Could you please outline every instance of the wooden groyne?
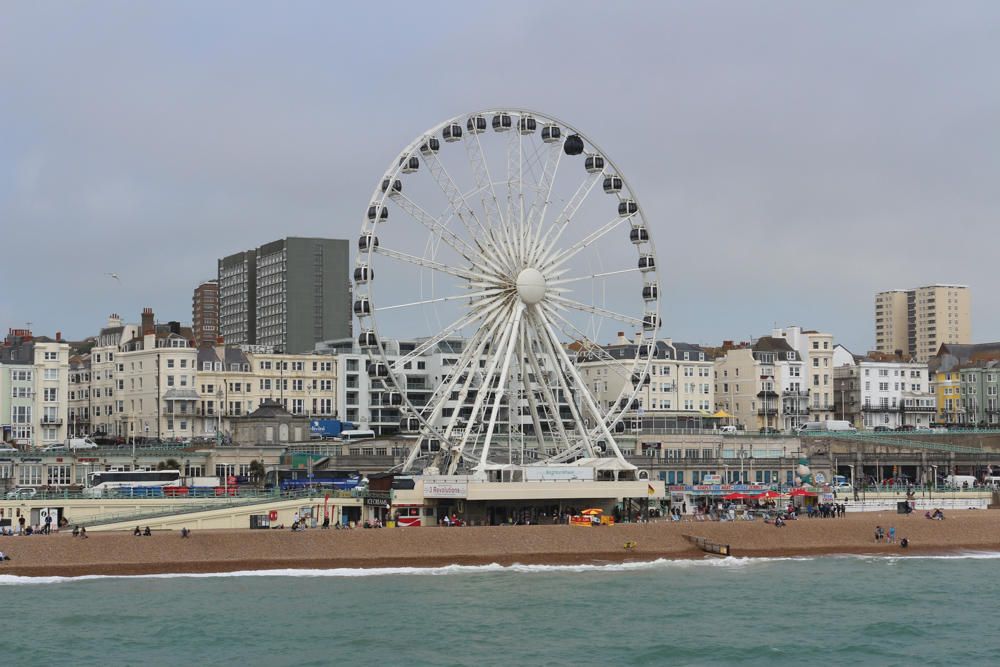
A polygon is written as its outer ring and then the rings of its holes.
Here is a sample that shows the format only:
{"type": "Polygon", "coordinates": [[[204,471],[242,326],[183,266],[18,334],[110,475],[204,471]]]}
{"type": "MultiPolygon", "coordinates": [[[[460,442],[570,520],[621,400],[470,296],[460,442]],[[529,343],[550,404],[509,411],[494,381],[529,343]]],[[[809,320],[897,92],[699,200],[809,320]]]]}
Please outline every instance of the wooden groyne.
{"type": "Polygon", "coordinates": [[[697,546],[703,551],[707,553],[724,557],[730,556],[731,554],[729,545],[712,542],[708,541],[707,538],[689,535],[683,535],[683,537],[697,546]]]}

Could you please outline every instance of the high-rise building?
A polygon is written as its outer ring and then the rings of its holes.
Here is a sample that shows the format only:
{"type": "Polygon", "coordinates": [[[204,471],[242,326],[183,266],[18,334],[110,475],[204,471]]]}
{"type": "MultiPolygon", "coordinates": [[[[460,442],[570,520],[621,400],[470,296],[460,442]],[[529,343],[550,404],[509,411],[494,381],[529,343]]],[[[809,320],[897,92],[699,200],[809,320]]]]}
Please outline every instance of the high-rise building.
{"type": "Polygon", "coordinates": [[[888,354],[907,354],[924,364],[936,354],[940,344],[967,344],[971,342],[970,290],[968,286],[937,284],[905,290],[899,289],[875,294],[875,315],[876,351],[888,354]]]}
{"type": "Polygon", "coordinates": [[[217,344],[220,336],[219,323],[219,307],[218,280],[212,279],[203,282],[194,290],[193,301],[193,329],[196,347],[211,347],[217,344]]]}
{"type": "Polygon", "coordinates": [[[349,241],[334,239],[289,237],[220,259],[218,267],[219,318],[222,335],[227,345],[249,344],[269,347],[278,352],[297,354],[313,350],[316,342],[351,336],[349,241]]]}

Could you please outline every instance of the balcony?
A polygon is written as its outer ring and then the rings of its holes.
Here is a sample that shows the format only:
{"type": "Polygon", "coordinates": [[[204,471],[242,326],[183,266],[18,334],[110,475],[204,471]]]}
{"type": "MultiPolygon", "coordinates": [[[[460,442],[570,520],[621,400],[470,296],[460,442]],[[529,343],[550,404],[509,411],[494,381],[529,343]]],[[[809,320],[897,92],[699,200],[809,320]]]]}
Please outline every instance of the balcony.
{"type": "Polygon", "coordinates": [[[789,408],[787,407],[782,410],[782,415],[806,415],[810,414],[809,407],[795,408],[789,408]]]}
{"type": "Polygon", "coordinates": [[[811,394],[809,389],[805,389],[803,390],[782,390],[782,397],[807,397],[811,394]]]}
{"type": "Polygon", "coordinates": [[[196,416],[195,410],[191,409],[176,407],[171,409],[164,407],[162,415],[171,417],[175,416],[190,417],[196,416]]]}
{"type": "Polygon", "coordinates": [[[906,412],[929,413],[936,413],[938,409],[934,406],[902,406],[901,411],[906,412]]]}
{"type": "Polygon", "coordinates": [[[893,406],[878,404],[865,403],[861,407],[862,412],[901,412],[902,408],[898,406],[893,406]]]}
{"type": "Polygon", "coordinates": [[[44,425],[57,426],[63,424],[64,420],[62,417],[43,416],[41,420],[41,424],[44,425]]]}
{"type": "Polygon", "coordinates": [[[762,407],[757,410],[757,415],[762,416],[777,415],[779,410],[775,407],[762,407]]]}

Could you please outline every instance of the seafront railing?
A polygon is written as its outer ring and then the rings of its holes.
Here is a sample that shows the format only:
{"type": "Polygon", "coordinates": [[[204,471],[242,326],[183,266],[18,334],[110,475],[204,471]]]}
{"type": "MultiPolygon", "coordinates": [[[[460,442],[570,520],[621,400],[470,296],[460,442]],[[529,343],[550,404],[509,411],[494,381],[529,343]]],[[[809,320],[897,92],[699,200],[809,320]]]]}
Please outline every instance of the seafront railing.
{"type": "MultiPolygon", "coordinates": [[[[226,497],[213,500],[197,501],[186,501],[182,499],[177,503],[166,507],[158,507],[154,506],[117,512],[109,512],[68,518],[73,525],[92,526],[113,523],[139,521],[163,517],[196,513],[236,507],[243,507],[286,500],[312,501],[325,497],[326,493],[304,492],[283,492],[257,496],[241,497],[226,497]]],[[[342,498],[361,497],[373,497],[387,492],[376,492],[361,490],[356,494],[349,491],[338,491],[336,497],[342,498]]],[[[335,497],[334,493],[330,493],[331,497],[335,497]]]]}

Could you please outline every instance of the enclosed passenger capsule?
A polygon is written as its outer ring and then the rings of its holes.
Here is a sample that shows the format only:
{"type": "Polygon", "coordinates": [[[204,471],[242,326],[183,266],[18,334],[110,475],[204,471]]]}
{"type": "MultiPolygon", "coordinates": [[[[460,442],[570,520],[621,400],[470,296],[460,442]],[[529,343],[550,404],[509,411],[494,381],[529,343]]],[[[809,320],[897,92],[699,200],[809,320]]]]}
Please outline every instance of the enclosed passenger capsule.
{"type": "Polygon", "coordinates": [[[419,432],[421,427],[421,422],[415,415],[410,415],[400,419],[399,426],[400,430],[404,433],[410,433],[410,434],[419,432]]]}
{"type": "Polygon", "coordinates": [[[623,199],[618,206],[618,212],[620,217],[627,217],[635,214],[638,210],[636,202],[632,199],[623,199]]]}
{"type": "Polygon", "coordinates": [[[425,439],[421,441],[421,451],[424,453],[436,453],[441,451],[441,445],[440,440],[436,439],[425,439]]]}
{"type": "Polygon", "coordinates": [[[655,257],[649,253],[644,253],[639,255],[638,263],[638,267],[641,272],[648,272],[655,269],[655,257]]]}
{"type": "Polygon", "coordinates": [[[616,194],[622,191],[623,184],[622,179],[617,175],[611,174],[604,179],[603,188],[606,193],[611,194],[616,194]]]}
{"type": "Polygon", "coordinates": [[[633,386],[638,386],[641,384],[644,386],[650,384],[650,376],[645,373],[632,373],[632,382],[633,386]]]}
{"type": "Polygon", "coordinates": [[[391,187],[394,192],[402,192],[402,184],[400,180],[396,179],[397,180],[384,179],[381,188],[382,192],[387,192],[391,186],[391,187]]]}
{"type": "Polygon", "coordinates": [[[376,248],[380,245],[377,237],[370,233],[364,233],[359,237],[358,246],[359,250],[363,252],[369,252],[374,248],[376,248]]]}
{"type": "Polygon", "coordinates": [[[381,405],[383,406],[400,407],[403,403],[403,397],[401,393],[397,391],[389,391],[381,393],[381,405]]]}
{"type": "MultiPolygon", "coordinates": [[[[655,346],[651,343],[643,343],[638,346],[637,352],[638,358],[644,360],[648,359],[652,356],[655,356],[655,346]]],[[[649,378],[647,377],[647,383],[649,378]]]]}
{"type": "Polygon", "coordinates": [[[567,155],[574,156],[583,153],[584,149],[584,143],[581,137],[577,134],[572,134],[567,137],[564,143],[564,151],[567,155]]]}
{"type": "Polygon", "coordinates": [[[649,235],[645,225],[632,227],[630,231],[630,239],[633,244],[637,244],[647,243],[649,240],[649,235]]]}
{"type": "Polygon", "coordinates": [[[370,301],[367,297],[363,297],[354,302],[354,315],[363,316],[371,315],[372,310],[370,301]]]}
{"type": "Polygon", "coordinates": [[[512,125],[512,120],[510,115],[504,111],[492,117],[492,126],[495,131],[500,132],[506,131],[510,129],[512,125]]]}
{"type": "Polygon", "coordinates": [[[626,424],[622,421],[617,421],[614,426],[614,433],[621,434],[625,433],[627,429],[626,424]]]}
{"type": "Polygon", "coordinates": [[[541,130],[541,137],[544,143],[554,143],[559,141],[561,137],[561,130],[559,126],[553,123],[546,123],[541,130]]]}
{"type": "Polygon", "coordinates": [[[636,410],[639,408],[640,402],[638,399],[632,399],[631,401],[627,398],[622,398],[619,403],[620,408],[624,410],[636,410]]]}
{"type": "Polygon", "coordinates": [[[356,267],[354,271],[354,279],[355,283],[362,284],[373,280],[374,276],[374,271],[365,265],[361,267],[356,267]]]}
{"type": "Polygon", "coordinates": [[[419,159],[415,156],[411,156],[409,157],[401,157],[399,163],[402,167],[401,171],[405,174],[411,174],[417,172],[419,168],[419,159]]]}
{"type": "Polygon", "coordinates": [[[605,164],[604,158],[598,154],[587,154],[584,165],[587,172],[590,173],[599,173],[603,171],[605,164]]]}
{"type": "Polygon", "coordinates": [[[642,329],[649,331],[659,329],[662,325],[662,319],[654,314],[647,313],[643,318],[642,329]]]}
{"type": "Polygon", "coordinates": [[[644,285],[642,292],[642,296],[645,301],[653,301],[658,299],[658,286],[654,283],[644,285]]]}
{"type": "Polygon", "coordinates": [[[363,330],[359,336],[358,341],[360,348],[365,350],[377,348],[378,343],[377,336],[373,330],[363,330]]]}
{"type": "Polygon", "coordinates": [[[537,124],[536,120],[531,115],[524,115],[519,118],[518,128],[519,133],[523,135],[533,134],[536,130],[537,124]]]}
{"type": "Polygon", "coordinates": [[[450,143],[460,140],[462,136],[462,129],[460,123],[453,123],[448,125],[443,129],[442,134],[444,141],[450,143]]]}
{"type": "Polygon", "coordinates": [[[377,217],[379,222],[385,222],[388,217],[388,209],[384,206],[378,203],[370,205],[368,212],[368,219],[371,221],[375,221],[377,217]]]}
{"type": "Polygon", "coordinates": [[[389,370],[386,364],[379,362],[372,362],[368,368],[368,374],[370,378],[385,379],[389,377],[389,370]]]}
{"type": "Polygon", "coordinates": [[[469,118],[467,122],[466,128],[470,134],[478,134],[484,132],[487,128],[487,123],[485,118],[481,115],[476,115],[469,118]]]}
{"type": "Polygon", "coordinates": [[[438,153],[440,146],[439,140],[435,137],[430,137],[427,141],[420,146],[421,153],[425,155],[430,155],[438,153]]]}

